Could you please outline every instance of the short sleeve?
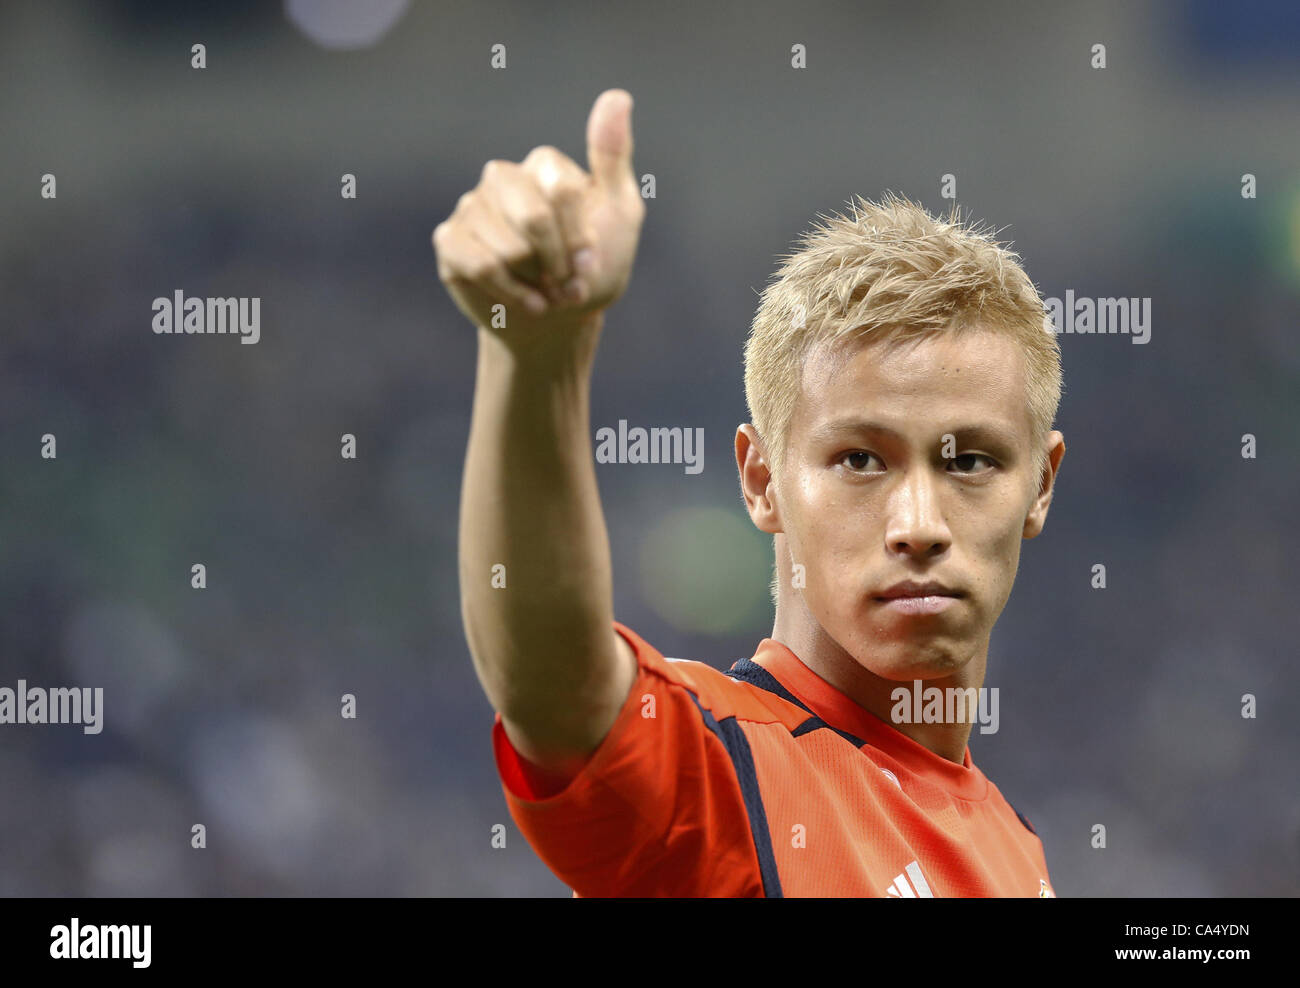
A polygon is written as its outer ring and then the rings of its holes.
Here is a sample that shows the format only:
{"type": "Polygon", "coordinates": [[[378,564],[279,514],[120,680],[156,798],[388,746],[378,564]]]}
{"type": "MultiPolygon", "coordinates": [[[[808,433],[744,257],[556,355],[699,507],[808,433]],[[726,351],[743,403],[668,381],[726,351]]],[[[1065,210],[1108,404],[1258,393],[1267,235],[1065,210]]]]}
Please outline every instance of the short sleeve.
{"type": "Polygon", "coordinates": [[[661,654],[622,624],[614,626],[635,651],[638,675],[610,731],[577,775],[557,792],[539,791],[530,784],[526,764],[513,747],[497,713],[492,732],[494,757],[511,817],[536,852],[558,877],[582,897],[719,896],[762,896],[762,883],[741,789],[725,746],[709,726],[696,689],[661,654]]]}

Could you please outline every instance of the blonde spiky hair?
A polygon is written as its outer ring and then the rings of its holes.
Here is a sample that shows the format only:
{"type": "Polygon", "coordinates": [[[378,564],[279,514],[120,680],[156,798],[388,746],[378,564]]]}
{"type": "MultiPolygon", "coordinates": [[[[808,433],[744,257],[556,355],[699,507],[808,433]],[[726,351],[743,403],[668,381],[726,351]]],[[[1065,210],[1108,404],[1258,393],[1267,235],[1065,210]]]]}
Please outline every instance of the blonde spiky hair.
{"type": "Polygon", "coordinates": [[[786,255],[763,293],[745,348],[745,391],[753,425],[762,439],[774,477],[784,461],[786,437],[800,389],[804,361],[815,346],[828,341],[869,339],[898,344],[932,333],[978,326],[1011,335],[1023,347],[1028,382],[1027,399],[1035,447],[1035,487],[1047,464],[1042,444],[1056,416],[1062,389],[1060,349],[1039,293],[1019,263],[1019,256],[994,239],[995,231],[963,222],[955,205],[947,218],[937,219],[906,198],[887,192],[879,204],[858,196],[848,203],[853,215],[818,215],[824,222],[801,236],[798,250],[786,255]]]}

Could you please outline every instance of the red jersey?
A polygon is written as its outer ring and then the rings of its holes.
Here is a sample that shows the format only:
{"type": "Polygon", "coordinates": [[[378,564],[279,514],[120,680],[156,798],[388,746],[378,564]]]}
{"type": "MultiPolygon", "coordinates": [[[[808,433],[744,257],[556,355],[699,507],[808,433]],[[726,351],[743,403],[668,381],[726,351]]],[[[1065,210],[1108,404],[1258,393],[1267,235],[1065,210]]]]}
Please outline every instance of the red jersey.
{"type": "Polygon", "coordinates": [[[497,714],[492,745],[510,814],[533,848],[576,896],[851,896],[856,897],[1053,896],[1041,842],[1031,827],[965,754],[961,766],[931,751],[866,710],[811,671],[785,645],[764,638],[752,659],[740,659],[725,674],[702,662],[666,658],[632,631],[617,622],[614,626],[636,652],[638,676],[610,731],[577,775],[556,793],[538,789],[529,765],[514,749],[497,714]]]}

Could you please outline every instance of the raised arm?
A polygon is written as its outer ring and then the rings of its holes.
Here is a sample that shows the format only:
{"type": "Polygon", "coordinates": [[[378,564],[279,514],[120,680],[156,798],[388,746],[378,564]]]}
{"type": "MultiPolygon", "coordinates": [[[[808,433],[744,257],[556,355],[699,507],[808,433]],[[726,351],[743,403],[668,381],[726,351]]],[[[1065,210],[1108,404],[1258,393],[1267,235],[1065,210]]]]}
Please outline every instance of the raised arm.
{"type": "Polygon", "coordinates": [[[462,493],[459,550],[462,614],[477,675],[517,751],[558,779],[571,776],[608,733],[636,676],[633,652],[614,631],[610,550],[594,472],[589,421],[589,379],[606,308],[622,294],[630,277],[645,208],[632,167],[631,96],[622,90],[608,90],[594,104],[587,125],[588,172],[552,146],[537,147],[520,163],[489,160],[476,187],[460,199],[453,214],[433,231],[439,276],[463,313],[477,328],[479,344],[473,411],[462,493]],[[574,261],[589,255],[589,268],[574,261]]]}

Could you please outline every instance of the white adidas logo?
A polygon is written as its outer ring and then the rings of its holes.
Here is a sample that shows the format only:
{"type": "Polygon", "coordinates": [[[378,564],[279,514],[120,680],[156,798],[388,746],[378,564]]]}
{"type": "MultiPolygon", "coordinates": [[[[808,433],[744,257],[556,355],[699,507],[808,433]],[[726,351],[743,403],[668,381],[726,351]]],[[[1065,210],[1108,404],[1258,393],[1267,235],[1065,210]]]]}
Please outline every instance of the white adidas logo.
{"type": "Polygon", "coordinates": [[[905,872],[897,876],[886,891],[889,896],[904,898],[933,898],[934,896],[927,882],[920,869],[918,862],[914,860],[906,866],[905,872]]]}

